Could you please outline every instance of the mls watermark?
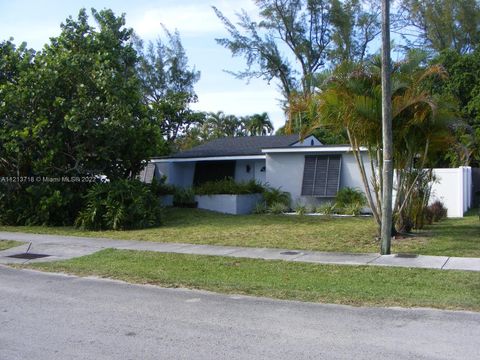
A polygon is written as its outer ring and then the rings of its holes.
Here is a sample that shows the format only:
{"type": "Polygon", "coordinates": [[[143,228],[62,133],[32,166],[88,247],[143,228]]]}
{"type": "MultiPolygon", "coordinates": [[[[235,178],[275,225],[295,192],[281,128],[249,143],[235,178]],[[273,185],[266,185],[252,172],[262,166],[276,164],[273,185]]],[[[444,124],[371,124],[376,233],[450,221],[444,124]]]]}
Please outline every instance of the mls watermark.
{"type": "Polygon", "coordinates": [[[0,177],[0,183],[91,183],[98,182],[99,178],[95,176],[63,176],[59,177],[41,176],[7,176],[3,177],[0,177]]]}

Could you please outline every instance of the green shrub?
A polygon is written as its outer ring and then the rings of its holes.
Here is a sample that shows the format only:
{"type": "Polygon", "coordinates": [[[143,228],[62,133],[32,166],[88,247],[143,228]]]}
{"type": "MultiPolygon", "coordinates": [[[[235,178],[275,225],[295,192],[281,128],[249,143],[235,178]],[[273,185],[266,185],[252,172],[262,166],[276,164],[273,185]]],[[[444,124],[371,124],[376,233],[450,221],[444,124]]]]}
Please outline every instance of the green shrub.
{"type": "Polygon", "coordinates": [[[166,178],[164,175],[161,179],[157,180],[154,178],[150,186],[151,186],[151,190],[154,194],[158,196],[167,195],[174,195],[176,191],[176,190],[175,186],[166,183],[166,178]]]}
{"type": "Polygon", "coordinates": [[[253,211],[254,214],[264,214],[268,212],[268,210],[264,202],[261,202],[257,203],[253,211]]]}
{"type": "Polygon", "coordinates": [[[264,191],[264,187],[260,184],[253,180],[246,182],[236,182],[231,178],[225,178],[227,179],[206,182],[202,184],[195,187],[194,191],[196,195],[208,195],[227,194],[231,195],[252,194],[261,193],[264,191]]]}
{"type": "Polygon", "coordinates": [[[357,203],[353,203],[349,204],[343,208],[342,207],[344,214],[357,216],[361,214],[361,211],[363,207],[361,204],[357,203]]]}
{"type": "Polygon", "coordinates": [[[195,196],[194,191],[190,188],[180,188],[175,191],[173,199],[173,205],[179,207],[196,207],[195,196]]]}
{"type": "Polygon", "coordinates": [[[295,207],[295,213],[298,215],[303,216],[307,212],[307,208],[306,205],[302,204],[297,204],[295,207]]]}
{"type": "Polygon", "coordinates": [[[137,180],[118,180],[113,182],[96,184],[89,190],[85,196],[86,203],[84,207],[80,212],[75,222],[76,226],[84,229],[95,230],[116,230],[145,228],[159,225],[161,221],[161,208],[160,203],[157,197],[152,191],[150,186],[137,180]]]}
{"type": "Polygon", "coordinates": [[[335,204],[331,202],[327,202],[323,203],[316,208],[316,213],[319,213],[325,215],[331,215],[335,213],[335,204]]]}
{"type": "Polygon", "coordinates": [[[262,194],[263,195],[263,199],[265,203],[268,208],[275,204],[279,203],[282,204],[288,209],[290,208],[291,199],[289,194],[290,193],[281,191],[279,188],[275,188],[269,187],[270,188],[266,188],[262,194]]]}
{"type": "Polygon", "coordinates": [[[358,205],[360,207],[364,207],[367,203],[366,198],[364,194],[361,190],[348,187],[346,187],[339,190],[335,198],[335,202],[337,210],[346,208],[350,207],[354,205],[358,205]]]}
{"type": "Polygon", "coordinates": [[[276,202],[269,206],[268,208],[268,212],[274,214],[282,214],[288,211],[289,209],[290,208],[283,203],[281,202],[276,202]]]}
{"type": "Polygon", "coordinates": [[[76,216],[83,203],[82,194],[86,190],[86,185],[78,184],[73,185],[62,183],[40,183],[30,185],[28,184],[12,186],[2,185],[0,188],[0,224],[6,225],[19,226],[43,225],[48,226],[72,226],[76,216]]]}

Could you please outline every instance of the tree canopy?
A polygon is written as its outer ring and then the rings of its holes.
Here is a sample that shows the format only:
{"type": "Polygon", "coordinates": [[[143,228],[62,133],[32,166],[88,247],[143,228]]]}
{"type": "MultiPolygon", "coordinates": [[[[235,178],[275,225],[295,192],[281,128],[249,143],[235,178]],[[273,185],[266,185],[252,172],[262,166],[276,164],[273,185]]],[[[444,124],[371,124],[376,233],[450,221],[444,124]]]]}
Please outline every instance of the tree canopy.
{"type": "Polygon", "coordinates": [[[194,90],[194,86],[200,78],[200,72],[194,68],[190,68],[187,55],[182,45],[179,32],[171,32],[164,28],[166,42],[159,37],[155,43],[149,42],[145,49],[141,41],[137,41],[137,49],[140,55],[140,60],[137,67],[142,86],[143,102],[147,109],[149,118],[157,125],[171,148],[179,135],[188,131],[191,126],[201,120],[202,115],[190,110],[190,104],[197,102],[197,96],[194,90]]]}
{"type": "Polygon", "coordinates": [[[0,144],[3,161],[2,172],[12,175],[76,176],[102,174],[112,179],[133,177],[141,170],[143,161],[155,154],[162,140],[159,133],[148,118],[142,100],[142,88],[136,72],[138,58],[132,42],[132,29],[125,28],[125,16],[115,16],[112,10],[90,11],[97,26],[90,25],[86,9],[81,9],[76,20],[69,16],[61,26],[61,34],[53,39],[40,51],[35,54],[22,46],[16,50],[10,42],[2,43],[1,74],[0,92],[3,105],[0,110],[0,144]]]}

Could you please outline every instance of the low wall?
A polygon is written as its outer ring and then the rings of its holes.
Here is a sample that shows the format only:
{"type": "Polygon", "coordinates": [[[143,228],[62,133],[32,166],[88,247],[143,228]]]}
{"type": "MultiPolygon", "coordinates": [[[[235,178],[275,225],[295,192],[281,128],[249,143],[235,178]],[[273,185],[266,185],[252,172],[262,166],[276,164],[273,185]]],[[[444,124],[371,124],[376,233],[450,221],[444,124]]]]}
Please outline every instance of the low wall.
{"type": "Polygon", "coordinates": [[[248,214],[252,213],[256,205],[262,198],[262,194],[234,195],[229,195],[219,194],[217,195],[196,195],[194,200],[198,202],[198,208],[229,214],[248,214]]]}

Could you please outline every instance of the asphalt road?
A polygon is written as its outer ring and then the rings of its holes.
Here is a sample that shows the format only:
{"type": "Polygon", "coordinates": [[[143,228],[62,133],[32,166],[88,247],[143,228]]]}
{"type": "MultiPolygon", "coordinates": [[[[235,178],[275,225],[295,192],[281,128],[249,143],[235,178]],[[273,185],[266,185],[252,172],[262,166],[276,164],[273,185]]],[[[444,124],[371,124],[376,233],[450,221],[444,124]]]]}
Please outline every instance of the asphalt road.
{"type": "Polygon", "coordinates": [[[423,309],[361,308],[274,300],[241,296],[218,295],[206,292],[132,285],[114,281],[40,273],[27,270],[16,270],[0,266],[0,360],[112,359],[349,359],[480,359],[480,313],[442,311],[423,309]]]}

